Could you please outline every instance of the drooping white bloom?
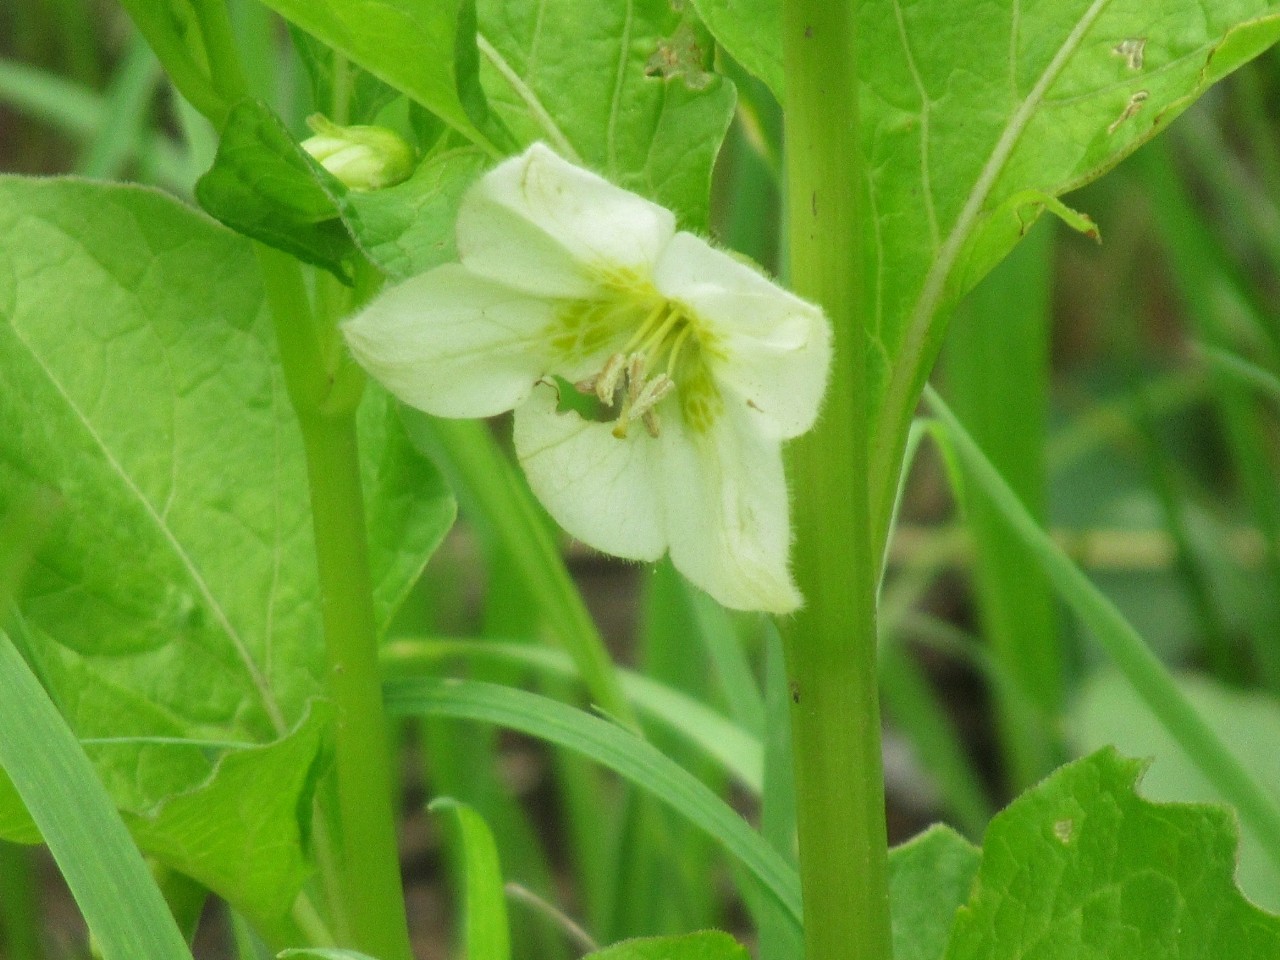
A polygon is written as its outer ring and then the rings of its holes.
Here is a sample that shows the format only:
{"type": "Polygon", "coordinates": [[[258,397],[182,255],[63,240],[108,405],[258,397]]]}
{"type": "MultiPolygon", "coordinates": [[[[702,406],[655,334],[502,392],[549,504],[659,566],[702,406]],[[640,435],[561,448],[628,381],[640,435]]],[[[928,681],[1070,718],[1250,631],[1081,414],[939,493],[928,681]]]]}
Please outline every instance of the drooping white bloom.
{"type": "Polygon", "coordinates": [[[668,551],[680,572],[728,607],[787,613],[802,601],[788,573],[790,524],[780,444],[812,426],[825,388],[830,349],[830,327],[819,309],[778,287],[752,268],[677,227],[671,212],[565,161],[539,143],[484,175],[465,195],[456,224],[460,263],[445,265],[388,289],[343,327],[358,362],[406,403],[444,417],[485,417],[513,409],[515,449],[535,494],[567,532],[597,549],[625,558],[652,562],[668,551]]]}

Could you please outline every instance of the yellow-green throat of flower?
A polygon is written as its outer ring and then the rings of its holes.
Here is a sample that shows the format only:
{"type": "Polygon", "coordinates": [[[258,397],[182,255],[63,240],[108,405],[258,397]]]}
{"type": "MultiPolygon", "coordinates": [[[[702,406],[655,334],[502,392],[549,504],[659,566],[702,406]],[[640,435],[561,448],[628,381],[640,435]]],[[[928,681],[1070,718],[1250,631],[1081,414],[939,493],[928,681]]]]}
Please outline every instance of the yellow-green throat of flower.
{"type": "MultiPolygon", "coordinates": [[[[713,424],[724,404],[706,366],[709,345],[705,333],[692,315],[679,304],[656,294],[646,298],[645,314],[624,346],[609,355],[597,373],[572,385],[580,393],[594,396],[613,416],[613,436],[624,440],[635,423],[640,422],[651,437],[660,437],[661,423],[657,406],[672,393],[676,394],[685,423],[696,432],[703,432],[713,424]]],[[[602,333],[615,331],[639,312],[633,298],[620,298],[611,304],[595,303],[564,318],[563,331],[570,339],[562,344],[581,349],[602,333]]]]}

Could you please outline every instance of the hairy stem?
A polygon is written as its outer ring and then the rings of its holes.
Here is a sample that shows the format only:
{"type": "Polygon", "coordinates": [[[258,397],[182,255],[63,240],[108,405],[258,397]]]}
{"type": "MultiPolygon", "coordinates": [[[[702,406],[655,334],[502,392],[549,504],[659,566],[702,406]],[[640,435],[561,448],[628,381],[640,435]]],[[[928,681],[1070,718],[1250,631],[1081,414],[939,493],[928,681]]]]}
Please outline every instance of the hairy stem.
{"type": "Polygon", "coordinates": [[[788,0],[785,6],[786,152],[791,278],[797,293],[823,305],[835,332],[835,355],[827,400],[818,426],[790,448],[793,484],[805,494],[796,499],[796,577],[807,604],[784,628],[791,699],[797,812],[807,960],[889,960],[892,954],[887,885],[887,854],[876,661],[876,595],[879,565],[871,548],[867,474],[869,444],[860,221],[862,178],[856,109],[855,4],[810,0],[788,0]]]}

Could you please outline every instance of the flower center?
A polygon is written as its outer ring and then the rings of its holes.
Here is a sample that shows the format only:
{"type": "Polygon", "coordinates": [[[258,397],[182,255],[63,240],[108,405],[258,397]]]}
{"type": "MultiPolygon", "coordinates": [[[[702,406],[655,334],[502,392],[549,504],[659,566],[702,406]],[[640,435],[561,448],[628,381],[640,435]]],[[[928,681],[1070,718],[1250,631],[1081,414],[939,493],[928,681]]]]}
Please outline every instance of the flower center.
{"type": "Polygon", "coordinates": [[[632,424],[638,419],[652,437],[659,437],[661,427],[656,406],[676,389],[680,361],[691,341],[695,352],[698,347],[691,318],[676,304],[662,298],[650,311],[622,349],[610,355],[599,373],[574,385],[581,393],[594,394],[606,407],[619,409],[612,433],[620,439],[625,438],[632,424]]]}

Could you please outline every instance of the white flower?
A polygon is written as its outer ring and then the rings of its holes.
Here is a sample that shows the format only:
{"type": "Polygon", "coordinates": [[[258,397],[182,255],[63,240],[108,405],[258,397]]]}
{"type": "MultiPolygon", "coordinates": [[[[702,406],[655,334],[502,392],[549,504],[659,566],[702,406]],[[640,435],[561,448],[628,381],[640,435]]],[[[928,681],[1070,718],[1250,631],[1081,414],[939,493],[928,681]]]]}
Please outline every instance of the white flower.
{"type": "Polygon", "coordinates": [[[358,361],[405,403],[441,417],[485,417],[514,409],[514,447],[536,495],[570,534],[602,551],[633,560],[655,561],[668,550],[677,569],[727,607],[787,613],[802,602],[788,572],[790,525],[780,443],[807,430],[814,422],[825,387],[830,349],[830,328],[820,309],[783,290],[742,262],[686,232],[677,232],[672,213],[558,157],[540,143],[483,176],[464,197],[456,223],[460,263],[445,265],[388,289],[343,328],[358,361]]]}

